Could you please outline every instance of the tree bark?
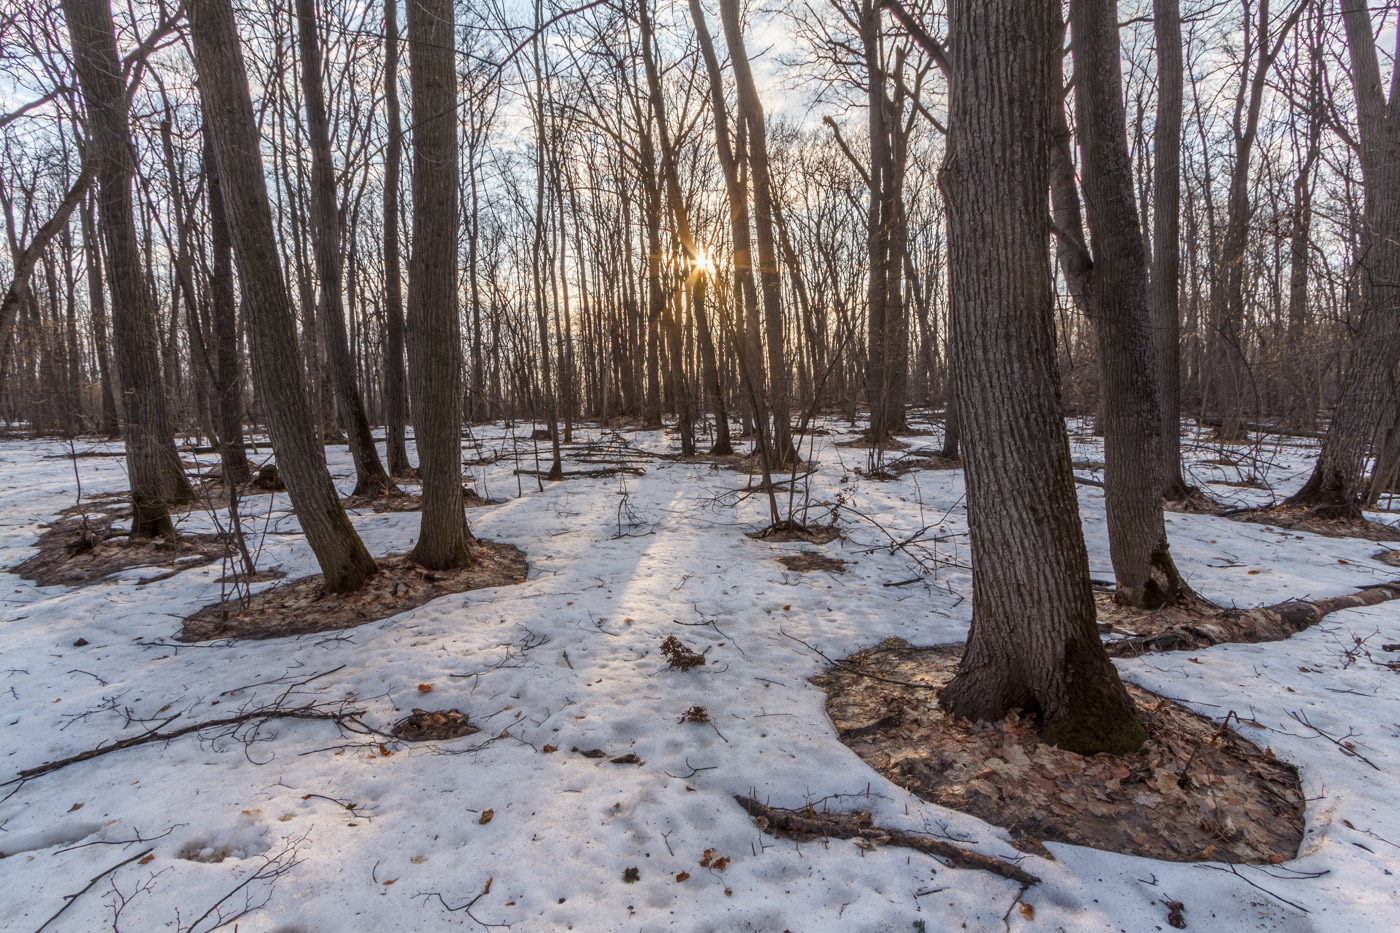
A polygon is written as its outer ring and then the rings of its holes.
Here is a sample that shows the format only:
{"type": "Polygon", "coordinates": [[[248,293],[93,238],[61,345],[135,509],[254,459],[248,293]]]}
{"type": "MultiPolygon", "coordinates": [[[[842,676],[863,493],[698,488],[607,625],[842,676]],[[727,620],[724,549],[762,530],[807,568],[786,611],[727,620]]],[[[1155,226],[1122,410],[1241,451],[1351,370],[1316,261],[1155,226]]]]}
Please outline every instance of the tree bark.
{"type": "Polygon", "coordinates": [[[415,432],[423,487],[420,537],[410,557],[428,569],[447,570],[470,563],[461,478],[462,350],[457,298],[458,276],[457,234],[459,227],[458,186],[457,85],[453,0],[408,0],[406,11],[412,103],[414,115],[412,189],[414,217],[407,315],[415,338],[410,342],[410,376],[413,381],[415,432]]]}
{"type": "Polygon", "coordinates": [[[1150,310],[1159,369],[1163,482],[1163,493],[1167,499],[1185,499],[1191,492],[1182,472],[1181,449],[1180,314],[1179,308],[1180,244],[1181,134],[1183,107],[1183,72],[1180,0],[1154,0],[1154,33],[1157,49],[1158,91],[1155,128],[1153,132],[1153,235],[1155,253],[1150,288],[1150,310]]]}
{"type": "Polygon", "coordinates": [[[1058,390],[1050,271],[1044,233],[1050,228],[1048,204],[1051,108],[1057,103],[1055,27],[1058,5],[1050,0],[954,0],[950,7],[953,73],[947,151],[940,181],[948,206],[951,305],[960,413],[967,428],[964,455],[974,573],[973,620],[960,670],[939,698],[948,713],[976,720],[996,720],[1014,708],[1040,713],[1051,743],[1083,754],[1134,752],[1146,733],[1100,641],[1058,390]]]}
{"type": "Polygon", "coordinates": [[[401,286],[402,277],[399,244],[399,193],[403,142],[398,91],[399,37],[397,21],[398,0],[384,0],[385,20],[385,97],[387,132],[383,197],[383,258],[385,270],[385,309],[386,323],[384,385],[386,429],[386,457],[391,477],[410,475],[412,470],[406,449],[405,428],[409,418],[406,376],[404,366],[404,316],[401,286]]]}
{"type": "Polygon", "coordinates": [[[224,187],[226,215],[240,281],[255,385],[283,478],[297,516],[321,568],[328,592],[343,593],[357,589],[378,569],[342,508],[326,467],[324,452],[317,438],[315,418],[304,389],[295,318],[277,250],[260,151],[261,136],[254,117],[247,76],[230,0],[189,0],[190,26],[198,81],[217,166],[224,187]]]}
{"type": "Polygon", "coordinates": [[[1097,336],[1102,385],[1106,472],[1105,488],[1110,549],[1117,585],[1116,599],[1131,606],[1154,608],[1190,595],[1172,560],[1164,525],[1163,502],[1160,389],[1147,303],[1147,258],[1136,208],[1123,102],[1116,0],[1071,0],[1077,132],[1082,156],[1082,182],[1092,253],[1081,288],[1097,336]]]}
{"type": "Polygon", "coordinates": [[[772,417],[770,455],[774,466],[787,465],[795,455],[791,435],[788,369],[785,353],[780,274],[775,243],[773,194],[770,176],[764,111],[756,88],[743,38],[738,0],[720,0],[721,17],[734,72],[740,118],[747,131],[749,163],[753,188],[754,235],[758,253],[758,284],[762,302],[769,371],[769,406],[772,417]]]}
{"type": "Polygon", "coordinates": [[[247,483],[252,474],[244,447],[241,350],[233,274],[233,247],[228,225],[222,179],[215,163],[212,136],[207,123],[204,128],[205,144],[204,156],[209,210],[212,259],[209,285],[211,314],[216,346],[216,387],[219,429],[218,437],[225,474],[233,484],[247,483]]]}
{"type": "Polygon", "coordinates": [[[1362,482],[1368,450],[1379,441],[1383,428],[1395,422],[1400,393],[1396,370],[1400,360],[1400,91],[1400,84],[1393,83],[1389,100],[1384,96],[1367,0],[1342,0],[1341,5],[1350,54],[1352,81],[1358,105],[1359,151],[1364,190],[1363,221],[1358,259],[1363,320],[1350,350],[1346,374],[1334,417],[1309,481],[1286,503],[1313,507],[1337,517],[1359,518],[1362,482]]]}
{"type": "Polygon", "coordinates": [[[74,59],[87,112],[91,151],[98,188],[99,226],[107,248],[107,281],[113,301],[113,328],[126,424],[124,433],[133,504],[132,538],[175,537],[168,507],[190,501],[194,496],[173,443],[173,428],[161,375],[156,311],[142,271],[144,264],[136,232],[131,189],[136,164],[129,131],[127,101],[110,7],[104,0],[64,0],[74,59]]]}
{"type": "Polygon", "coordinates": [[[339,214],[329,128],[321,70],[321,51],[317,34],[315,0],[295,0],[301,58],[301,76],[311,154],[311,188],[309,196],[313,251],[320,290],[318,317],[321,323],[328,370],[334,396],[358,476],[353,494],[379,494],[395,488],[379,458],[356,380],[347,337],[343,290],[343,271],[339,240],[339,214]]]}

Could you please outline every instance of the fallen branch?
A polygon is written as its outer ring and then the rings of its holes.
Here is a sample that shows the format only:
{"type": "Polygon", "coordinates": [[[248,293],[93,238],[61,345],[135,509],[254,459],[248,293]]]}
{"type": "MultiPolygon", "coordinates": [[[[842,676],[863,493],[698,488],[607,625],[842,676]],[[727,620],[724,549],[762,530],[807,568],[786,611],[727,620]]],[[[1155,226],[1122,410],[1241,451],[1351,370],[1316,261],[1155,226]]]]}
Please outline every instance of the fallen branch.
{"type": "Polygon", "coordinates": [[[85,893],[105,877],[132,862],[137,861],[152,852],[154,848],[148,848],[129,857],[96,875],[77,893],[70,895],[64,895],[66,903],[34,932],[40,933],[67,910],[81,895],[85,893]]]}
{"type": "Polygon", "coordinates": [[[758,828],[778,839],[784,834],[795,840],[818,838],[856,839],[872,845],[892,845],[911,848],[943,859],[956,868],[984,870],[1024,885],[1038,884],[1040,879],[1009,862],[974,852],[944,841],[895,829],[873,826],[868,812],[851,813],[819,816],[810,808],[800,811],[765,806],[753,798],[735,794],[734,798],[739,805],[745,808],[758,828]]]}
{"type": "Polygon", "coordinates": [[[1365,607],[1400,598],[1400,583],[1390,583],[1362,588],[1354,593],[1316,600],[1293,600],[1267,607],[1247,610],[1224,610],[1186,623],[1176,624],[1156,633],[1122,639],[1106,645],[1109,655],[1117,657],[1132,657],[1152,651],[1195,650],[1223,643],[1255,643],[1284,640],[1318,623],[1327,615],[1344,609],[1365,607]]]}
{"type": "MultiPolygon", "coordinates": [[[[365,710],[339,708],[331,711],[314,705],[287,709],[277,708],[260,708],[237,715],[195,723],[165,732],[159,731],[159,727],[142,734],[96,747],[74,755],[18,771],[17,777],[0,784],[4,786],[28,780],[60,769],[66,766],[90,760],[109,753],[156,742],[165,741],[206,730],[251,724],[262,724],[274,719],[292,719],[330,721],[342,726],[352,724],[359,727],[356,731],[377,732],[358,719],[365,710]]],[[[177,717],[171,717],[160,725],[166,725],[177,717]]]]}

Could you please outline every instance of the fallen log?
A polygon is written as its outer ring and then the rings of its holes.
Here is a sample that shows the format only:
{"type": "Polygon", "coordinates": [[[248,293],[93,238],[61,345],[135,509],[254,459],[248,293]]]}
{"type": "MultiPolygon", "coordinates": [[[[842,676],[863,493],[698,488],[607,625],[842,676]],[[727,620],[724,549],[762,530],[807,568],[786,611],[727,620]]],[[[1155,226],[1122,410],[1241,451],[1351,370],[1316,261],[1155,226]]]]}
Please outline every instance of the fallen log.
{"type": "Polygon", "coordinates": [[[1400,583],[1386,583],[1363,588],[1351,594],[1315,600],[1291,600],[1271,606],[1245,610],[1225,609],[1209,615],[1204,614],[1188,623],[1176,624],[1154,633],[1120,639],[1104,646],[1112,657],[1133,657],[1146,652],[1194,650],[1226,643],[1257,643],[1284,640],[1316,624],[1329,614],[1345,609],[1365,607],[1400,598],[1400,583]]]}
{"type": "Polygon", "coordinates": [[[810,809],[799,811],[765,806],[753,798],[735,794],[734,798],[740,806],[744,807],[760,830],[780,839],[783,835],[798,841],[817,838],[858,839],[870,845],[890,845],[911,848],[942,859],[955,868],[984,870],[1026,886],[1037,884],[1040,879],[1009,862],[968,850],[945,841],[896,829],[874,826],[868,811],[818,815],[810,809]]]}

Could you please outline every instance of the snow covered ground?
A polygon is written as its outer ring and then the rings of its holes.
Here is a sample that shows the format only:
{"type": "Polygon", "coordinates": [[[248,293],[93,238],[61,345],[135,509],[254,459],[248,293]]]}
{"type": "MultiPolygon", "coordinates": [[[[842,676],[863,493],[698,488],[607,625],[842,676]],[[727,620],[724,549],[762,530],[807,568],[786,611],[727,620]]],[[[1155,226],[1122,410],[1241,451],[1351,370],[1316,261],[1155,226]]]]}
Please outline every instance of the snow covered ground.
{"type": "MultiPolygon", "coordinates": [[[[0,928],[33,932],[96,875],[151,848],[85,891],[47,930],[205,931],[250,905],[264,905],[237,921],[239,931],[412,931],[509,925],[513,931],[895,931],[988,930],[1147,931],[1166,928],[1166,899],[1181,901],[1193,930],[1394,931],[1400,900],[1400,814],[1393,805],[1400,760],[1400,678],[1380,645],[1400,641],[1400,605],[1339,612],[1291,641],[1121,661],[1123,675],[1220,721],[1232,711],[1263,726],[1242,731],[1300,768],[1309,802],[1307,839],[1298,860],[1266,869],[1164,863],[1051,843],[1055,861],[1026,856],[1025,867],[1044,880],[1016,904],[1016,884],[894,847],[865,853],[850,841],[796,845],[760,834],[731,797],[736,792],[788,807],[829,797],[832,809],[870,807],[878,824],[946,833],[987,854],[1016,858],[1003,830],[923,802],[880,777],[839,742],[809,677],[825,663],[794,638],[837,658],[892,635],[921,645],[963,640],[971,611],[961,472],[915,472],[889,483],[852,475],[867,453],[833,445],[852,432],[833,421],[817,442],[812,521],[843,497],[838,520],[848,537],[816,549],[856,563],[845,575],[791,572],[773,558],[805,548],[744,537],[767,522],[767,503],[743,493],[744,475],[702,464],[640,459],[646,476],[573,479],[540,487],[507,459],[471,471],[479,492],[505,501],[469,513],[475,533],[521,546],[532,567],[524,585],[459,594],[347,632],[267,641],[186,645],[173,641],[181,616],[219,598],[218,564],[142,585],[147,568],[83,588],[36,587],[9,573],[0,578],[0,777],[143,731],[137,720],[181,714],[171,728],[274,701],[291,688],[289,704],[355,698],[370,723],[385,729],[412,708],[460,708],[484,731],[446,743],[379,745],[321,722],[272,721],[251,742],[193,736],[116,752],[29,781],[0,806],[0,928]],[[671,634],[706,654],[707,664],[689,672],[669,671],[657,648],[671,634]],[[911,555],[889,546],[929,525],[924,553],[947,561],[919,584],[911,555]],[[640,766],[585,758],[573,749],[640,756],[640,766]],[[678,722],[694,705],[705,706],[714,725],[678,722]],[[722,871],[699,865],[707,850],[730,860],[722,871]],[[1301,725],[1291,713],[1347,744],[1348,749],[1301,725]]],[[[1168,515],[1176,560],[1198,592],[1223,604],[1252,605],[1341,593],[1400,574],[1372,558],[1382,545],[1299,534],[1207,516],[1168,515]]],[[[0,449],[0,567],[30,557],[42,524],[75,502],[75,478],[63,444],[7,441],[0,449]]],[[[246,500],[261,565],[301,576],[316,570],[283,495],[246,500]]],[[[1197,482],[1235,481],[1253,471],[1280,496],[1302,483],[1313,452],[1267,440],[1238,468],[1192,465],[1197,482]]],[[[354,521],[375,555],[409,549],[419,516],[363,512],[354,521]]],[[[1111,579],[1101,489],[1079,487],[1094,576],[1111,579]]],[[[121,458],[82,458],[77,464],[87,496],[125,488],[121,458]]],[[[498,425],[475,432],[480,451],[509,450],[512,431],[498,425]]],[[[1270,491],[1213,485],[1213,494],[1243,503],[1269,501],[1270,491]]],[[[629,443],[659,453],[676,442],[658,432],[626,432],[629,443]]],[[[1075,441],[1075,459],[1101,459],[1101,446],[1085,434],[1075,441]]],[[[331,449],[342,490],[350,467],[344,447],[331,449]]],[[[185,530],[213,531],[213,517],[194,513],[185,530]]],[[[1218,455],[1205,444],[1187,450],[1198,461],[1218,455]]]]}

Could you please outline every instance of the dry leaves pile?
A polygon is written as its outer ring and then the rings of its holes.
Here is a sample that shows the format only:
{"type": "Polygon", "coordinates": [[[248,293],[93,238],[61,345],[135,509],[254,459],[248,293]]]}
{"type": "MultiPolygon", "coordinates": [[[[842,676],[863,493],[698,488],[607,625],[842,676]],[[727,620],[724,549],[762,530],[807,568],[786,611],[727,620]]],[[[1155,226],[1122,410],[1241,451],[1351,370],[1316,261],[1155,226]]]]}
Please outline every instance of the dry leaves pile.
{"type": "Polygon", "coordinates": [[[410,715],[398,721],[391,729],[391,734],[403,740],[413,742],[452,739],[477,733],[481,730],[470,723],[468,716],[456,709],[435,710],[431,711],[413,708],[410,715]]]}
{"type": "Polygon", "coordinates": [[[1240,521],[1276,527],[1291,531],[1303,531],[1329,537],[1344,538],[1359,538],[1375,541],[1400,541],[1400,532],[1393,527],[1366,519],[1335,518],[1308,507],[1284,505],[1280,504],[1269,508],[1245,511],[1224,516],[1240,521]]]}
{"type": "Polygon", "coordinates": [[[790,570],[800,572],[825,571],[839,573],[844,573],[848,562],[827,556],[818,552],[805,550],[793,555],[785,555],[775,559],[790,570]]]}
{"type": "Polygon", "coordinates": [[[1007,828],[1018,845],[1039,852],[1047,840],[1172,861],[1214,860],[1248,864],[1275,863],[1294,858],[1303,837],[1303,797],[1296,771],[1231,731],[1147,691],[1129,686],[1150,737],[1142,750],[1130,756],[1082,756],[1051,747],[1039,739],[1036,723],[1013,713],[1001,722],[974,724],[949,720],[937,706],[937,689],[953,678],[961,646],[917,648],[895,638],[850,658],[814,679],[828,694],[827,710],[844,743],[883,775],[929,801],[1007,828]],[[927,685],[926,689],[887,682],[927,685]]]}
{"type": "Polygon", "coordinates": [[[326,594],[321,575],[307,577],[257,593],[244,605],[234,601],[206,606],[184,620],[179,638],[185,642],[227,638],[266,638],[344,629],[389,617],[449,594],[524,582],[528,569],[524,553],[513,546],[480,538],[471,544],[472,565],[454,571],[425,571],[403,555],[378,559],[379,572],[357,591],[347,594],[326,594]]]}
{"type": "Polygon", "coordinates": [[[53,523],[41,534],[37,543],[38,553],[12,568],[13,572],[42,586],[56,585],[81,586],[96,582],[128,569],[150,567],[170,568],[174,572],[204,565],[224,557],[228,549],[221,535],[183,534],[173,544],[162,540],[133,541],[112,532],[114,521],[130,519],[130,510],[120,511],[89,511],[85,518],[75,510],[53,523]]]}

